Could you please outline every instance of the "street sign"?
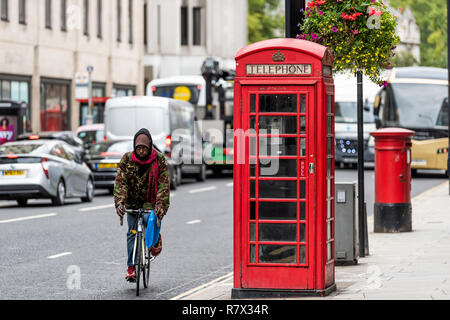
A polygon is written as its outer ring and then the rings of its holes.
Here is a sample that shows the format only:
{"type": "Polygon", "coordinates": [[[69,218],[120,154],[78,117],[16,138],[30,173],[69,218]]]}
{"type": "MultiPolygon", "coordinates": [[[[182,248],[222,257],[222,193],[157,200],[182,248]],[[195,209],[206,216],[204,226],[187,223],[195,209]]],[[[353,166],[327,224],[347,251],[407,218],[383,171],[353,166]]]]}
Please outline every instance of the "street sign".
{"type": "Polygon", "coordinates": [[[88,89],[89,81],[89,74],[86,72],[77,72],[75,75],[75,99],[88,99],[89,93],[88,89]]]}

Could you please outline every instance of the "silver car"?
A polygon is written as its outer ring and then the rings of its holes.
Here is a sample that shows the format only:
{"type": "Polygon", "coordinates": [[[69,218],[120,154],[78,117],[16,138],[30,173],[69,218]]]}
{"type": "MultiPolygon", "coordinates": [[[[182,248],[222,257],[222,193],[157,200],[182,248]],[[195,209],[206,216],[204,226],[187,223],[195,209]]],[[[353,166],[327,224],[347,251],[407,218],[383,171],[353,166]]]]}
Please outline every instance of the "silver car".
{"type": "Polygon", "coordinates": [[[0,200],[16,200],[20,206],[26,205],[28,199],[51,198],[53,205],[59,206],[64,204],[66,198],[80,197],[84,203],[92,201],[94,196],[94,186],[92,173],[86,164],[82,163],[81,156],[70,145],[60,140],[47,140],[43,139],[24,141],[10,142],[0,145],[0,200]]]}

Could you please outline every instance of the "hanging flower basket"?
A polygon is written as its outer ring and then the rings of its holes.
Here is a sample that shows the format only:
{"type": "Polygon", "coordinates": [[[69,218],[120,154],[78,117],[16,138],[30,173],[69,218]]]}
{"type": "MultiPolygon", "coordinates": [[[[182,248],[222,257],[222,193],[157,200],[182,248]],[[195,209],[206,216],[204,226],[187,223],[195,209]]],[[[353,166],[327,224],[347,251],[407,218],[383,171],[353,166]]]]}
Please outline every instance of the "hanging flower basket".
{"type": "Polygon", "coordinates": [[[387,84],[382,78],[382,72],[390,67],[389,59],[395,55],[394,51],[400,39],[395,33],[397,17],[390,14],[381,0],[314,0],[309,2],[306,9],[301,12],[305,16],[297,38],[314,41],[330,48],[334,56],[334,68],[335,72],[347,70],[354,72],[361,71],[373,81],[381,86],[387,84]]]}

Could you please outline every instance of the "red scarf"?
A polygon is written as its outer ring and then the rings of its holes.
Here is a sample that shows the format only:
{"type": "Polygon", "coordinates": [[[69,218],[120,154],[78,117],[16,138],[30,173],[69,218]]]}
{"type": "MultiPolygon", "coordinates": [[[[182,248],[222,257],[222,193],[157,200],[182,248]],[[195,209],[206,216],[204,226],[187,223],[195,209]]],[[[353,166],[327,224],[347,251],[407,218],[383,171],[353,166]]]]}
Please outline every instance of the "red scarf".
{"type": "Polygon", "coordinates": [[[150,202],[154,204],[156,203],[157,188],[157,184],[159,169],[157,161],[157,152],[153,147],[151,152],[147,159],[143,160],[138,159],[136,156],[134,150],[131,154],[131,157],[132,161],[141,165],[145,165],[152,164],[151,170],[149,172],[149,184],[146,199],[149,200],[150,198],[150,202]],[[150,196],[150,191],[152,184],[154,187],[154,191],[150,196]]]}

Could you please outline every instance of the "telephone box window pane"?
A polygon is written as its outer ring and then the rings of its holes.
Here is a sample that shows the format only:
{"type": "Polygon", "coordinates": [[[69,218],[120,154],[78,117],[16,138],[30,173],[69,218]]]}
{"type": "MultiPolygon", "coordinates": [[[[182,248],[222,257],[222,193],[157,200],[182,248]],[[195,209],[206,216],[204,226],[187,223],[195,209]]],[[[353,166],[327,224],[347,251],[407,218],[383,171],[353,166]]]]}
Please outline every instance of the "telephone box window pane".
{"type": "Polygon", "coordinates": [[[327,179],[327,198],[330,198],[331,196],[331,179],[327,179]]]}
{"type": "Polygon", "coordinates": [[[328,100],[327,98],[328,102],[327,100],[328,104],[328,108],[327,112],[330,113],[332,113],[332,100],[333,96],[332,95],[328,95],[328,100]]]}
{"type": "Polygon", "coordinates": [[[327,167],[327,175],[330,176],[331,176],[331,172],[332,158],[328,158],[330,159],[327,159],[327,164],[328,162],[327,167]]]}
{"type": "Polygon", "coordinates": [[[289,263],[296,264],[296,245],[259,245],[259,263],[289,263]]]}
{"type": "Polygon", "coordinates": [[[259,223],[259,232],[258,237],[259,241],[276,241],[295,242],[297,233],[297,224],[288,223],[290,224],[282,223],[259,223]]]}
{"type": "Polygon", "coordinates": [[[255,177],[255,164],[251,164],[250,167],[250,177],[255,177]]]}
{"type": "Polygon", "coordinates": [[[300,262],[301,264],[305,264],[306,262],[306,247],[304,246],[300,246],[300,262]]]}
{"type": "Polygon", "coordinates": [[[255,181],[250,181],[250,196],[251,198],[255,198],[255,181]]]}
{"type": "Polygon", "coordinates": [[[327,223],[327,240],[330,240],[331,238],[331,221],[327,223]]]}
{"type": "Polygon", "coordinates": [[[300,112],[302,113],[306,113],[306,95],[302,94],[301,96],[300,94],[300,112]]]}
{"type": "Polygon", "coordinates": [[[259,137],[259,155],[282,156],[293,156],[297,155],[297,143],[296,138],[274,137],[269,138],[267,137],[259,137]]]}
{"type": "Polygon", "coordinates": [[[249,148],[250,150],[249,151],[251,156],[256,156],[256,148],[257,146],[256,141],[256,137],[249,137],[249,145],[250,143],[249,148]]]}
{"type": "Polygon", "coordinates": [[[297,95],[281,94],[271,94],[267,95],[263,94],[259,96],[259,113],[266,112],[288,112],[297,113],[297,95]]]}
{"type": "Polygon", "coordinates": [[[250,119],[250,127],[251,129],[255,129],[256,131],[256,118],[255,116],[251,116],[250,119]]]}
{"type": "Polygon", "coordinates": [[[250,226],[250,241],[255,241],[255,223],[251,223],[250,226]]]}
{"type": "Polygon", "coordinates": [[[331,205],[332,201],[330,200],[328,200],[327,203],[327,217],[328,219],[331,218],[331,205]]]}
{"type": "Polygon", "coordinates": [[[297,118],[293,116],[259,116],[259,127],[260,133],[265,134],[263,133],[272,134],[297,134],[297,118]]]}
{"type": "Polygon", "coordinates": [[[331,242],[327,244],[327,260],[331,260],[332,258],[332,244],[331,242]]]}
{"type": "Polygon", "coordinates": [[[256,202],[252,201],[250,203],[250,220],[255,220],[256,218],[256,208],[255,203],[256,202]]]}
{"type": "Polygon", "coordinates": [[[251,263],[255,263],[256,262],[255,255],[255,245],[251,244],[253,245],[250,245],[250,261],[251,263]]]}
{"type": "Polygon", "coordinates": [[[300,242],[305,242],[306,237],[305,232],[305,224],[300,224],[300,242]]]}
{"type": "Polygon", "coordinates": [[[334,141],[333,137],[327,137],[327,153],[328,155],[332,155],[332,149],[334,145],[333,142],[333,139],[334,141]]]}
{"type": "Polygon", "coordinates": [[[328,134],[332,134],[333,133],[332,129],[333,127],[333,120],[332,122],[333,118],[332,117],[328,117],[328,134]]]}
{"type": "Polygon", "coordinates": [[[259,176],[276,177],[297,177],[297,159],[282,159],[276,158],[274,159],[260,159],[259,172],[259,176]]]}
{"type": "Polygon", "coordinates": [[[300,202],[300,220],[304,221],[305,220],[306,212],[306,204],[304,202],[300,202]]]}
{"type": "Polygon", "coordinates": [[[300,138],[300,156],[306,156],[306,140],[304,138],[300,138]]]}
{"type": "Polygon", "coordinates": [[[259,220],[296,220],[297,216],[297,202],[259,202],[259,220]]]}
{"type": "Polygon", "coordinates": [[[300,197],[301,199],[305,199],[305,195],[306,197],[305,192],[306,182],[303,180],[301,180],[300,183],[300,197]]]}
{"type": "Polygon", "coordinates": [[[300,134],[305,134],[306,132],[306,121],[305,117],[300,117],[300,134]]]}
{"type": "Polygon", "coordinates": [[[297,181],[292,181],[260,180],[259,183],[259,198],[289,198],[293,199],[297,198],[297,181]]]}
{"type": "Polygon", "coordinates": [[[256,111],[256,96],[255,94],[251,94],[250,97],[250,111],[251,113],[255,113],[256,111]]]}

